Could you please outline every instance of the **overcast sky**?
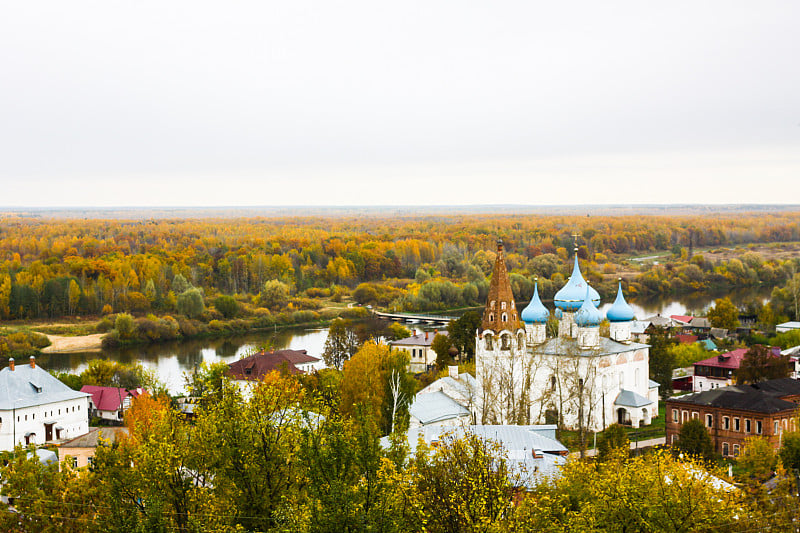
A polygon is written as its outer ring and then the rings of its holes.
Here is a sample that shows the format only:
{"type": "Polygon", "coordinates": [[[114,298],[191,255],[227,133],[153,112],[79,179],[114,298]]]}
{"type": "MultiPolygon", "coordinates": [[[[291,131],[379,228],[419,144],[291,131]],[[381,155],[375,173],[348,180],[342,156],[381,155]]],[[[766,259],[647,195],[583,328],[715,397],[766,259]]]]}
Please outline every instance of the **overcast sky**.
{"type": "Polygon", "coordinates": [[[673,203],[797,203],[800,199],[800,1],[573,2],[490,1],[252,1],[0,1],[0,205],[12,206],[492,204],[673,203]]]}

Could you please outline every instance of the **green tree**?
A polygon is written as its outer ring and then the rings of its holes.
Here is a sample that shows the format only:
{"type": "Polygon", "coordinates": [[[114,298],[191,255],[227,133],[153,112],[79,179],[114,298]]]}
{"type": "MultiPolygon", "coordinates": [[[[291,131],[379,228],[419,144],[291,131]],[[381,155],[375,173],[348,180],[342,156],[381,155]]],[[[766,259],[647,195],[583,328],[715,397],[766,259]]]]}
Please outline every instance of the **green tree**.
{"type": "Polygon", "coordinates": [[[331,322],[322,355],[327,366],[341,370],[345,361],[349,360],[356,352],[359,346],[358,339],[350,321],[345,319],[337,318],[331,322]]]}
{"type": "Polygon", "coordinates": [[[666,329],[658,328],[652,328],[653,330],[649,338],[650,349],[649,354],[649,366],[650,378],[659,383],[660,387],[660,393],[663,398],[669,397],[672,390],[672,372],[675,367],[675,356],[670,348],[676,343],[675,339],[671,337],[666,329]]]}
{"type": "Polygon", "coordinates": [[[289,286],[281,281],[275,279],[264,282],[264,286],[260,294],[260,301],[263,306],[270,309],[275,310],[279,309],[285,306],[288,300],[289,294],[289,286]]]}
{"type": "Polygon", "coordinates": [[[176,304],[178,312],[190,318],[198,318],[205,310],[205,306],[201,290],[197,288],[192,288],[178,295],[176,304]]]}
{"type": "Polygon", "coordinates": [[[739,322],[738,318],[739,312],[729,298],[725,298],[717,299],[713,308],[710,308],[707,313],[707,317],[713,327],[727,329],[733,331],[739,326],[739,322]]]}
{"type": "Polygon", "coordinates": [[[481,316],[475,311],[468,311],[459,318],[451,321],[448,325],[448,336],[453,344],[459,351],[463,358],[470,360],[474,359],[475,353],[475,346],[476,330],[479,329],[481,322],[481,316]]]}
{"type": "Polygon", "coordinates": [[[411,336],[411,331],[399,322],[392,322],[388,327],[389,335],[390,333],[391,340],[401,340],[399,339],[407,338],[411,336]]]}
{"type": "Polygon", "coordinates": [[[615,453],[621,453],[627,457],[629,453],[629,446],[630,442],[625,428],[618,424],[612,424],[601,433],[599,437],[597,446],[598,450],[598,460],[603,461],[607,460],[615,453]]]}
{"type": "Polygon", "coordinates": [[[783,434],[781,446],[778,453],[781,462],[786,469],[794,471],[800,471],[800,432],[795,431],[791,432],[784,432],[783,434]]]}
{"type": "Polygon", "coordinates": [[[766,481],[772,476],[777,464],[777,457],[774,449],[771,443],[765,437],[757,436],[746,438],[745,444],[737,460],[738,465],[747,480],[760,484],[766,481]]]}
{"type": "Polygon", "coordinates": [[[713,460],[716,456],[712,440],[703,422],[698,419],[692,419],[682,424],[679,434],[679,440],[673,446],[677,452],[700,458],[704,460],[713,460]]]}
{"type": "Polygon", "coordinates": [[[758,344],[753,346],[746,352],[736,373],[737,383],[750,384],[765,380],[788,377],[790,373],[790,364],[789,357],[771,353],[770,348],[763,345],[758,344]]]}
{"type": "Polygon", "coordinates": [[[431,348],[436,354],[436,367],[440,370],[447,366],[451,359],[449,352],[452,345],[452,343],[448,335],[436,334],[431,343],[431,348]]]}
{"type": "Polygon", "coordinates": [[[239,304],[232,296],[226,295],[220,295],[214,301],[214,307],[227,319],[233,318],[239,314],[239,304]]]}
{"type": "Polygon", "coordinates": [[[134,319],[130,314],[125,313],[121,313],[116,316],[114,329],[116,329],[121,339],[130,339],[134,337],[136,330],[134,319]]]}

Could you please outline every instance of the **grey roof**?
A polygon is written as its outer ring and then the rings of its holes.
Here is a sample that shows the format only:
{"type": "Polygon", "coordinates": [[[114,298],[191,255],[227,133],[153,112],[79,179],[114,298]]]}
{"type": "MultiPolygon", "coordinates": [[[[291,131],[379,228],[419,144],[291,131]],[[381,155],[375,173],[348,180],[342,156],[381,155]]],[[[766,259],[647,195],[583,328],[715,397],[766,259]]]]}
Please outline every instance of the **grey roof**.
{"type": "Polygon", "coordinates": [[[630,330],[632,334],[641,334],[645,333],[645,330],[649,327],[651,323],[647,320],[635,320],[630,322],[630,330]]]}
{"type": "Polygon", "coordinates": [[[648,382],[648,387],[651,389],[656,388],[660,388],[660,384],[651,379],[649,379],[648,382]]]}
{"type": "Polygon", "coordinates": [[[800,381],[789,378],[780,378],[749,385],[740,385],[728,386],[669,399],[668,402],[682,403],[764,413],[773,413],[785,411],[794,411],[797,405],[792,402],[780,398],[800,395],[800,381]]]}
{"type": "Polygon", "coordinates": [[[728,336],[728,330],[724,328],[711,328],[709,332],[712,336],[719,339],[720,338],[724,338],[728,336]]]}
{"type": "Polygon", "coordinates": [[[7,367],[0,370],[0,410],[9,410],[89,397],[90,394],[73,390],[43,369],[37,365],[34,369],[28,363],[16,365],[14,372],[7,367]]]}
{"type": "Polygon", "coordinates": [[[633,391],[622,389],[613,403],[616,405],[627,407],[638,408],[653,404],[654,402],[644,397],[633,391]]]}
{"type": "MultiPolygon", "coordinates": [[[[557,440],[547,437],[554,431],[552,426],[477,425],[455,427],[429,426],[413,428],[408,431],[407,437],[411,455],[415,453],[420,437],[428,444],[446,439],[456,439],[464,437],[469,432],[483,439],[493,441],[502,445],[506,450],[510,472],[514,481],[525,487],[532,488],[545,479],[558,476],[560,466],[566,463],[567,448],[557,440]],[[534,450],[542,452],[539,457],[534,457],[534,450]]],[[[380,440],[383,447],[389,447],[389,441],[387,436],[380,440]]]]}
{"type": "Polygon", "coordinates": [[[711,324],[709,320],[705,317],[694,317],[690,322],[690,327],[701,328],[710,328],[711,324]]]}
{"type": "Polygon", "coordinates": [[[442,391],[438,391],[433,393],[417,394],[415,400],[409,407],[409,414],[419,420],[421,424],[425,425],[470,415],[468,410],[442,391]]]}
{"type": "Polygon", "coordinates": [[[542,344],[529,347],[529,350],[536,354],[557,355],[603,356],[602,355],[616,354],[634,351],[648,346],[649,345],[634,342],[626,343],[621,343],[606,337],[600,337],[600,342],[598,348],[586,349],[582,349],[579,345],[577,339],[561,338],[550,338],[542,344]]]}
{"type": "Polygon", "coordinates": [[[430,347],[436,334],[448,336],[447,330],[439,330],[436,332],[421,332],[415,335],[394,341],[389,342],[389,346],[423,346],[430,347]]]}
{"type": "Polygon", "coordinates": [[[31,459],[34,454],[38,457],[40,463],[44,465],[57,464],[58,462],[58,457],[56,453],[48,449],[40,448],[33,451],[29,451],[26,456],[31,459]]]}
{"type": "Polygon", "coordinates": [[[654,326],[663,328],[666,327],[674,327],[678,324],[672,319],[667,317],[663,317],[659,315],[655,315],[644,320],[651,323],[654,326]]]}
{"type": "Polygon", "coordinates": [[[449,388],[462,395],[463,398],[467,399],[474,395],[477,388],[477,381],[470,373],[460,373],[458,381],[448,375],[433,382],[421,390],[420,393],[426,393],[449,388]]]}
{"type": "Polygon", "coordinates": [[[792,329],[800,329],[800,321],[790,321],[781,324],[777,324],[776,327],[782,327],[792,329]]]}
{"type": "Polygon", "coordinates": [[[87,434],[79,436],[64,443],[59,446],[61,448],[95,448],[101,443],[101,439],[105,440],[108,444],[114,443],[119,435],[128,433],[127,427],[92,427],[87,434]]]}

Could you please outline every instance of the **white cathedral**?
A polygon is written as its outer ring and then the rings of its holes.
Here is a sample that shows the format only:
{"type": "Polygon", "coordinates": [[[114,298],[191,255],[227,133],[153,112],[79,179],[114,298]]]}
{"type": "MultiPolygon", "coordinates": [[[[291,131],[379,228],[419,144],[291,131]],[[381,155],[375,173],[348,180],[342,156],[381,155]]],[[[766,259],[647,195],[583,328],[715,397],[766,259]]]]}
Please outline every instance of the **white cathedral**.
{"type": "Polygon", "coordinates": [[[558,336],[548,338],[546,328],[550,313],[540,300],[537,285],[530,303],[520,314],[516,308],[503,255],[503,246],[500,240],[481,328],[476,333],[476,380],[478,385],[474,405],[478,422],[485,424],[527,424],[558,423],[562,428],[600,431],[615,422],[632,426],[649,425],[658,414],[658,383],[649,380],[649,346],[631,341],[630,323],[634,318],[633,309],[625,302],[620,281],[616,300],[606,314],[610,324],[610,337],[602,337],[599,330],[603,317],[598,308],[600,296],[583,278],[576,253],[573,272],[567,283],[554,297],[555,315],[558,320],[558,336]]]}

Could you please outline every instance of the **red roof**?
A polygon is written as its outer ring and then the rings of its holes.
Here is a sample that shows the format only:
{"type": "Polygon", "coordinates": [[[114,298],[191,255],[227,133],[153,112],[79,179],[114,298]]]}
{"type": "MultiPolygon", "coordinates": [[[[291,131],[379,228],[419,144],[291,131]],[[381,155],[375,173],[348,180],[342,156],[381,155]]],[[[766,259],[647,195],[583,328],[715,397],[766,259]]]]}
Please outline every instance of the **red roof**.
{"type": "Polygon", "coordinates": [[[693,335],[679,334],[680,335],[676,335],[676,339],[681,343],[690,344],[695,342],[699,339],[697,335],[693,335]]]}
{"type": "MultiPolygon", "coordinates": [[[[742,360],[750,348],[740,348],[723,354],[699,361],[693,364],[695,367],[700,366],[705,366],[730,369],[739,369],[742,360]]],[[[774,357],[780,355],[780,348],[769,348],[774,357]]]]}
{"type": "Polygon", "coordinates": [[[92,396],[91,402],[96,410],[111,411],[115,411],[119,410],[121,405],[127,397],[135,398],[139,396],[144,392],[141,388],[137,389],[129,389],[113,387],[85,385],[81,388],[81,392],[88,393],[92,396]]]}
{"type": "Polygon", "coordinates": [[[670,318],[679,322],[683,323],[684,325],[688,325],[691,321],[693,318],[692,316],[684,315],[671,315],[670,318]]]}
{"type": "Polygon", "coordinates": [[[244,380],[259,380],[272,371],[281,370],[284,366],[291,374],[305,373],[294,365],[298,364],[318,362],[318,358],[308,355],[306,350],[286,350],[269,352],[260,352],[235,362],[228,365],[230,374],[233,379],[244,380]]]}

